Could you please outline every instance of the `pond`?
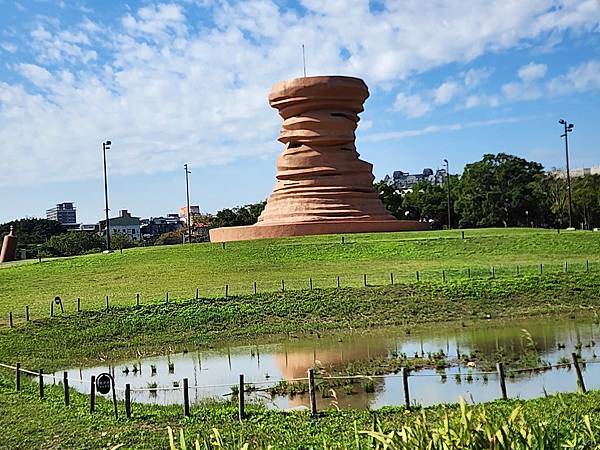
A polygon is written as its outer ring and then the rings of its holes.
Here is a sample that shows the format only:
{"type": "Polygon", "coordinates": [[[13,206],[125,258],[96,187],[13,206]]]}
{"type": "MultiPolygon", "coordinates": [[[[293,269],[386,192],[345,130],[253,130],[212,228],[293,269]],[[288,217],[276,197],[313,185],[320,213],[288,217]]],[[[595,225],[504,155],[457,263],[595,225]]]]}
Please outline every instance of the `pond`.
{"type": "MultiPolygon", "coordinates": [[[[600,325],[592,321],[551,318],[503,322],[491,321],[470,327],[452,328],[438,327],[425,331],[411,333],[405,328],[392,328],[286,338],[274,343],[238,343],[216,349],[196,351],[126,361],[104,362],[96,367],[67,369],[70,385],[81,392],[89,393],[90,376],[105,372],[113,374],[116,385],[122,389],[128,382],[132,390],[132,402],[167,404],[182,403],[182,378],[189,378],[191,403],[209,399],[228,399],[232,392],[231,387],[238,383],[239,374],[244,374],[246,382],[254,387],[248,398],[263,402],[267,407],[286,409],[308,406],[308,395],[300,387],[296,396],[268,390],[280,380],[292,380],[306,377],[308,368],[316,366],[321,376],[343,373],[379,373],[379,377],[344,383],[338,380],[335,386],[323,387],[317,394],[318,407],[361,408],[375,409],[383,406],[404,404],[402,378],[395,363],[411,364],[415,361],[425,361],[424,367],[411,371],[409,381],[411,402],[424,405],[456,402],[461,396],[470,402],[492,401],[501,395],[493,363],[499,354],[514,359],[514,367],[568,363],[573,352],[580,352],[583,374],[588,389],[600,389],[600,358],[596,359],[595,348],[600,325]]],[[[559,392],[572,392],[576,390],[575,370],[569,367],[537,371],[509,372],[506,380],[509,397],[532,398],[559,392]]],[[[63,376],[61,371],[55,373],[57,380],[63,376]]],[[[118,390],[118,397],[123,398],[123,390],[118,390]]]]}

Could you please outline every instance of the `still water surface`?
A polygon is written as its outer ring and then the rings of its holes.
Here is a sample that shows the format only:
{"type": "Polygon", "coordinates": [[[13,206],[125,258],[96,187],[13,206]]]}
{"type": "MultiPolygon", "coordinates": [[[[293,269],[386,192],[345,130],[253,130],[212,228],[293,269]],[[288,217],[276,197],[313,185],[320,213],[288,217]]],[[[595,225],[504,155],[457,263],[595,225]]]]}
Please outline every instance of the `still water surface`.
{"type": "MultiPolygon", "coordinates": [[[[522,353],[527,345],[522,329],[530,333],[543,360],[554,365],[580,347],[582,359],[588,362],[582,369],[587,389],[600,389],[600,359],[596,359],[595,342],[600,332],[600,325],[591,321],[554,318],[483,324],[468,328],[431,330],[424,332],[407,334],[405,329],[395,328],[286,339],[277,343],[265,344],[236,343],[219,349],[198,351],[103,364],[93,368],[72,368],[68,370],[71,387],[88,394],[90,376],[109,371],[115,378],[116,385],[122,387],[129,383],[132,389],[132,402],[175,404],[183,402],[181,389],[161,390],[181,386],[182,378],[188,378],[190,386],[204,386],[190,389],[190,402],[196,402],[210,398],[225,399],[231,394],[231,386],[237,385],[239,374],[244,373],[246,382],[263,388],[280,380],[306,377],[307,369],[317,364],[328,370],[343,369],[347,364],[383,358],[391,358],[393,354],[405,353],[410,356],[443,350],[448,361],[476,350],[490,355],[502,348],[509,352],[522,353]],[[136,392],[137,387],[146,389],[153,385],[160,387],[157,391],[136,392]]],[[[496,374],[485,377],[475,374],[468,380],[467,373],[481,370],[458,365],[445,370],[447,376],[445,380],[433,368],[414,371],[409,379],[411,402],[425,405],[456,402],[461,396],[470,402],[491,401],[500,396],[496,374]],[[461,373],[460,382],[456,380],[456,373],[461,373]]],[[[535,373],[527,372],[506,379],[509,397],[532,398],[559,392],[571,392],[576,390],[575,370],[564,368],[535,373]]],[[[335,389],[339,408],[377,408],[388,405],[403,405],[402,377],[391,374],[374,380],[374,392],[365,392],[360,382],[355,383],[350,394],[342,388],[335,389]]],[[[250,394],[251,399],[263,401],[267,407],[284,409],[308,406],[308,395],[274,396],[261,391],[250,394]]],[[[331,407],[333,399],[317,394],[318,408],[331,407]]],[[[118,391],[118,397],[122,398],[124,392],[118,391]]],[[[62,370],[54,375],[62,376],[62,370]]]]}

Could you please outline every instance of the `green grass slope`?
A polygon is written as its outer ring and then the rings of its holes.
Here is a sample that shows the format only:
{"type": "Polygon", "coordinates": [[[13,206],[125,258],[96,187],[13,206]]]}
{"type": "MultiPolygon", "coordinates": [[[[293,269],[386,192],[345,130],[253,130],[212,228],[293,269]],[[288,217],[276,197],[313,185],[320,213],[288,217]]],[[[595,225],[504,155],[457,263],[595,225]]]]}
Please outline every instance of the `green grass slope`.
{"type": "Polygon", "coordinates": [[[145,302],[160,301],[168,290],[171,299],[190,299],[198,287],[201,296],[223,296],[226,283],[230,294],[247,294],[252,292],[255,280],[259,292],[282,290],[282,279],[287,290],[306,288],[311,277],[315,287],[335,287],[339,275],[341,286],[362,286],[365,273],[371,286],[389,284],[391,271],[398,282],[414,281],[419,270],[421,280],[440,280],[444,269],[447,278],[464,278],[469,267],[473,276],[489,276],[492,265],[497,276],[514,273],[518,264],[522,273],[536,273],[543,262],[547,271],[562,271],[565,260],[569,260],[573,270],[582,271],[587,259],[592,265],[600,263],[600,234],[589,232],[561,232],[532,229],[485,229],[481,230],[465,230],[466,239],[461,239],[461,231],[412,232],[347,235],[342,245],[341,236],[333,235],[228,243],[224,248],[219,244],[203,244],[137,248],[107,255],[99,254],[10,266],[0,269],[0,313],[5,323],[8,310],[23,315],[25,305],[30,305],[33,314],[48,314],[49,302],[57,295],[70,302],[79,296],[86,307],[101,307],[107,294],[112,304],[131,305],[138,291],[145,302]]]}

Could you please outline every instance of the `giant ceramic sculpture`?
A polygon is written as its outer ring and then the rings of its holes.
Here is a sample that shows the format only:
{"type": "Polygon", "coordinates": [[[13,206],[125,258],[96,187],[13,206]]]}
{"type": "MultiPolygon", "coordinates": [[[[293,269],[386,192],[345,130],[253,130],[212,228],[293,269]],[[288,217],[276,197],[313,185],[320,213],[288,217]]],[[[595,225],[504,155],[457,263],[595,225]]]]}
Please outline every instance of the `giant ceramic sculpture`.
{"type": "Polygon", "coordinates": [[[16,259],[17,238],[14,234],[13,230],[13,226],[11,225],[9,234],[5,236],[3,240],[3,244],[0,253],[0,263],[12,261],[16,259]]]}
{"type": "Polygon", "coordinates": [[[341,76],[319,76],[294,79],[275,84],[269,96],[269,104],[278,110],[284,122],[278,140],[286,145],[277,162],[276,184],[264,210],[255,225],[243,227],[229,227],[210,230],[210,241],[217,242],[317,234],[414,230],[428,228],[428,224],[415,221],[399,221],[388,213],[373,188],[372,165],[360,159],[355,146],[355,132],[359,119],[357,114],[363,111],[363,104],[369,95],[367,86],[361,79],[341,76]]]}

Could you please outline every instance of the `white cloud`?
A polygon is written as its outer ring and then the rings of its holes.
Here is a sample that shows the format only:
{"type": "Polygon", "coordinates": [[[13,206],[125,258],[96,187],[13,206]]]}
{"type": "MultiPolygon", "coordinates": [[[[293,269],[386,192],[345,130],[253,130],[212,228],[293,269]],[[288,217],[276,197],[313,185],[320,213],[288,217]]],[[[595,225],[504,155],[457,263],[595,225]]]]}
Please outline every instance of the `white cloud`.
{"type": "Polygon", "coordinates": [[[374,133],[361,137],[361,141],[368,142],[378,142],[392,140],[396,140],[424,135],[446,132],[458,131],[471,128],[475,128],[495,125],[515,123],[527,120],[527,117],[510,117],[506,118],[501,118],[482,121],[476,121],[464,123],[457,123],[442,125],[432,125],[417,129],[397,131],[374,133]]]}
{"type": "MultiPolygon", "coordinates": [[[[488,52],[501,51],[558,30],[592,31],[600,19],[600,9],[595,0],[554,2],[549,0],[488,2],[470,2],[467,11],[462,0],[449,0],[432,3],[387,1],[382,9],[371,11],[368,1],[303,0],[301,13],[268,0],[249,0],[240,2],[214,2],[191,15],[192,3],[149,4],[100,26],[88,19],[72,28],[46,21],[30,33],[34,58],[14,65],[14,69],[36,85],[35,90],[15,82],[0,81],[0,137],[0,159],[7,168],[0,184],[43,182],[94,177],[100,173],[99,146],[102,139],[111,138],[114,143],[110,158],[111,174],[151,173],[179,168],[184,161],[196,166],[223,163],[245,155],[260,156],[280,149],[274,138],[280,125],[278,115],[267,105],[267,93],[275,81],[302,75],[301,43],[306,45],[308,74],[337,73],[363,77],[373,92],[383,89],[395,89],[405,78],[448,63],[466,63],[488,52]],[[191,19],[201,15],[202,23],[191,19]]],[[[434,93],[400,93],[394,107],[413,117],[425,115],[436,102],[452,101],[458,95],[449,84],[434,93]]],[[[446,82],[477,87],[486,73],[467,72],[464,81],[452,78],[446,82]]],[[[594,85],[593,74],[583,71],[587,85],[594,85]]]]}
{"type": "Polygon", "coordinates": [[[423,116],[431,110],[431,105],[422,99],[421,95],[407,95],[403,93],[399,93],[396,97],[393,107],[395,111],[398,111],[411,118],[415,118],[423,116]]]}
{"type": "Polygon", "coordinates": [[[519,77],[525,82],[532,81],[544,77],[546,73],[547,67],[545,64],[537,64],[532,62],[522,67],[518,70],[519,77]]]}
{"type": "Polygon", "coordinates": [[[461,89],[457,83],[448,81],[443,83],[435,90],[434,99],[435,103],[439,105],[445,104],[451,101],[454,97],[461,89]]]}
{"type": "Polygon", "coordinates": [[[0,42],[0,47],[6,51],[10,53],[14,53],[17,51],[17,47],[15,44],[8,42],[2,42],[1,44],[0,42]]]}
{"type": "Polygon", "coordinates": [[[580,92],[596,90],[600,90],[600,60],[592,60],[575,67],[571,67],[566,74],[554,78],[546,84],[546,89],[549,95],[563,95],[576,92],[580,92]]]}
{"type": "Polygon", "coordinates": [[[493,69],[486,67],[480,68],[470,68],[464,75],[464,83],[467,88],[474,88],[480,85],[484,81],[493,73],[493,69]]]}

